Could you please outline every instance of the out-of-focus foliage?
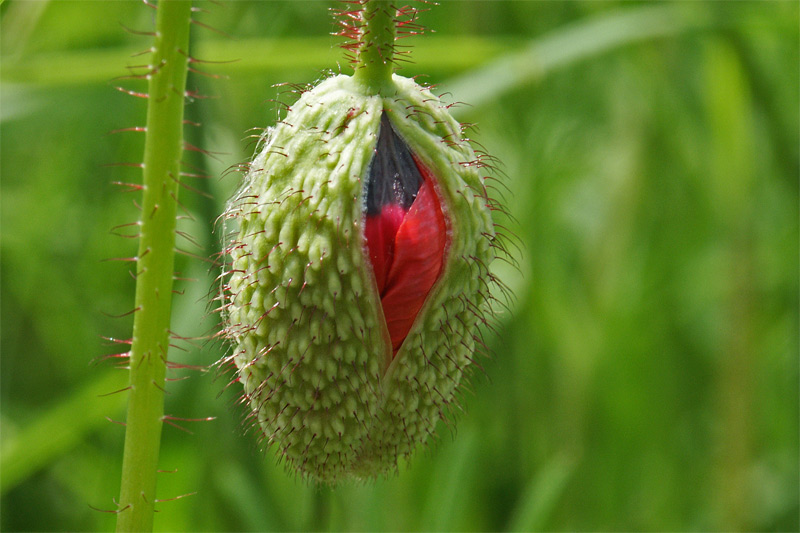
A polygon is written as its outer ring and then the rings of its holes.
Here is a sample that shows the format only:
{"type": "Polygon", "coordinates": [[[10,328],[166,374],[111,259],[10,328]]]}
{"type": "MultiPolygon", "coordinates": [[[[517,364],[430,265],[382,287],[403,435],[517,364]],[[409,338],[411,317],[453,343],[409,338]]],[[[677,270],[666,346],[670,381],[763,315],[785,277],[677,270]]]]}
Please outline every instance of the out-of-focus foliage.
{"type": "MultiPolygon", "coordinates": [[[[470,135],[501,161],[502,193],[516,222],[504,220],[520,241],[519,270],[499,264],[498,270],[517,295],[488,338],[494,353],[463,397],[456,431],[441,426],[439,440],[388,480],[321,491],[298,481],[243,433],[235,389],[213,373],[177,369],[168,385],[167,412],[179,418],[218,417],[212,422],[181,422],[193,435],[165,425],[161,455],[160,498],[195,495],[161,504],[155,527],[159,531],[286,530],[798,530],[798,67],[798,6],[796,2],[701,2],[657,4],[626,2],[446,1],[422,14],[422,23],[437,32],[406,40],[415,53],[401,72],[458,92],[448,98],[479,104],[458,108],[462,120],[479,124],[470,135]]],[[[90,508],[112,509],[118,491],[123,429],[105,419],[122,420],[125,395],[99,396],[125,386],[125,372],[94,358],[121,350],[104,339],[130,337],[132,308],[133,286],[129,263],[103,260],[134,255],[135,240],[111,236],[112,228],[137,220],[137,195],[111,183],[139,181],[138,168],[106,165],[141,161],[141,134],[107,132],[144,124],[145,103],[113,89],[145,90],[141,80],[112,80],[149,59],[131,54],[149,47],[149,38],[123,29],[151,31],[153,11],[139,2],[35,2],[8,0],[0,6],[2,227],[2,415],[2,530],[109,530],[115,517],[90,508]]],[[[194,63],[196,69],[229,77],[190,75],[189,88],[212,98],[194,100],[188,108],[187,141],[214,153],[187,152],[187,172],[211,174],[211,179],[187,178],[187,184],[210,197],[183,189],[185,250],[206,258],[217,252],[222,230],[213,224],[239,177],[224,170],[252,155],[247,129],[269,126],[293,97],[275,83],[312,83],[328,69],[347,71],[325,2],[239,2],[201,5],[197,18],[229,35],[194,27],[194,56],[223,63],[194,63]]],[[[209,300],[216,272],[208,263],[182,256],[180,294],[175,300],[173,330],[185,337],[213,335],[216,320],[209,300]]],[[[224,353],[218,342],[182,342],[169,358],[190,365],[209,365],[224,353]]]]}

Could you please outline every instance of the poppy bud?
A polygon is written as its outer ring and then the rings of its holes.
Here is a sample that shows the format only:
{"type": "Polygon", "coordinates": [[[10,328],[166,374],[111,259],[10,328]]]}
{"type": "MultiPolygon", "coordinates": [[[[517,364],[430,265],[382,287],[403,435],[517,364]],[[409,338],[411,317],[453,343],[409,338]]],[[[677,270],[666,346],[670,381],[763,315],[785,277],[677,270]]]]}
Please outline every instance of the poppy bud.
{"type": "Polygon", "coordinates": [[[432,434],[438,420],[446,416],[475,348],[477,326],[485,321],[488,305],[489,265],[494,256],[494,227],[476,156],[441,100],[413,81],[393,74],[391,89],[370,96],[354,78],[342,75],[330,78],[300,96],[283,121],[270,130],[239,191],[228,207],[227,217],[239,223],[228,249],[230,258],[225,285],[227,335],[234,343],[233,357],[252,418],[267,443],[278,447],[291,467],[321,482],[370,477],[396,469],[398,458],[409,455],[432,434]]]}

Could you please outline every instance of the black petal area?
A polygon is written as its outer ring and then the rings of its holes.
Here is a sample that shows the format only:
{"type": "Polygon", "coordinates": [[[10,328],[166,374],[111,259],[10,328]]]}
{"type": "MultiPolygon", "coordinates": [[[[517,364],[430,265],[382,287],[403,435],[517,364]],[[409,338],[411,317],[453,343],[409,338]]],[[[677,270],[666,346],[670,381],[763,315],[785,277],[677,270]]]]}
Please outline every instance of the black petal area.
{"type": "Polygon", "coordinates": [[[366,196],[366,215],[379,215],[385,205],[400,205],[406,212],[411,207],[423,182],[423,178],[415,162],[410,149],[394,130],[387,114],[384,110],[381,117],[381,123],[374,156],[370,164],[366,196]]]}

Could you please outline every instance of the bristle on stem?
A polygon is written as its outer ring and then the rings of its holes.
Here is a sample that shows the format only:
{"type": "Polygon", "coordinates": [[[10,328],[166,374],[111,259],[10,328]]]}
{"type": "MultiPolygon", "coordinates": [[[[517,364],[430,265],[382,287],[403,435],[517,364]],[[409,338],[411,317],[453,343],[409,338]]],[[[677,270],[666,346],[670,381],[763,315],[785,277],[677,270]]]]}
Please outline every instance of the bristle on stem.
{"type": "Polygon", "coordinates": [[[359,45],[357,51],[355,79],[363,84],[368,94],[380,94],[382,89],[390,85],[394,62],[396,33],[396,10],[389,0],[364,0],[365,4],[360,13],[360,19],[359,45]]]}
{"type": "Polygon", "coordinates": [[[187,66],[187,56],[179,51],[188,49],[191,2],[186,0],[160,1],[157,10],[155,42],[151,64],[160,65],[149,78],[147,123],[143,169],[143,197],[138,258],[133,337],[130,354],[130,372],[129,399],[123,460],[117,531],[152,531],[158,461],[163,414],[166,357],[169,345],[169,324],[172,292],[178,181],[183,143],[182,136],[184,100],[187,66]]]}

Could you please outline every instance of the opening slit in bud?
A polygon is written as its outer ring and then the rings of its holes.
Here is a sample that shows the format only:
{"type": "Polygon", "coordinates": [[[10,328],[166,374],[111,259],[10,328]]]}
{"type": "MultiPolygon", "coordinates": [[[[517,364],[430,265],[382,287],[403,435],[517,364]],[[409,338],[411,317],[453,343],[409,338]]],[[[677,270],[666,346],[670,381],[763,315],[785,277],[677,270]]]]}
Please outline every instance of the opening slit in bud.
{"type": "Polygon", "coordinates": [[[442,269],[446,242],[446,223],[430,170],[414,155],[404,141],[394,130],[385,110],[382,115],[379,136],[371,164],[366,189],[365,216],[365,239],[392,345],[393,355],[397,354],[442,269]]]}

